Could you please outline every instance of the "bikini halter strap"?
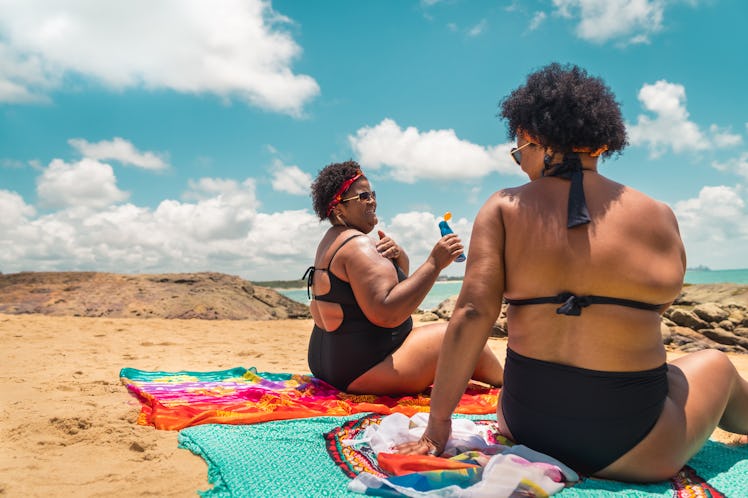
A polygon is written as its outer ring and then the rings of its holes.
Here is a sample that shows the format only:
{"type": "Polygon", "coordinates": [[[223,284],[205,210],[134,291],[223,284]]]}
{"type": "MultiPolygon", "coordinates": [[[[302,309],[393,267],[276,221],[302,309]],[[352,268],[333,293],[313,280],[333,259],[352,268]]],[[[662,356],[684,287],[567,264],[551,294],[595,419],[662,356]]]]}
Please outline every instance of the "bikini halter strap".
{"type": "Polygon", "coordinates": [[[313,266],[309,266],[306,270],[302,277],[302,280],[307,279],[307,293],[309,298],[311,299],[311,292],[310,290],[313,283],[313,278],[315,271],[329,271],[332,261],[335,256],[341,248],[354,238],[365,235],[363,234],[359,233],[350,236],[339,245],[335,250],[330,258],[328,263],[327,268],[316,268],[313,266]]]}
{"type": "Polygon", "coordinates": [[[564,179],[571,180],[570,193],[569,191],[567,214],[567,228],[573,228],[577,226],[589,223],[591,220],[586,202],[583,186],[583,168],[578,154],[574,152],[565,153],[561,163],[553,165],[547,164],[542,174],[545,177],[557,176],[564,179]]]}

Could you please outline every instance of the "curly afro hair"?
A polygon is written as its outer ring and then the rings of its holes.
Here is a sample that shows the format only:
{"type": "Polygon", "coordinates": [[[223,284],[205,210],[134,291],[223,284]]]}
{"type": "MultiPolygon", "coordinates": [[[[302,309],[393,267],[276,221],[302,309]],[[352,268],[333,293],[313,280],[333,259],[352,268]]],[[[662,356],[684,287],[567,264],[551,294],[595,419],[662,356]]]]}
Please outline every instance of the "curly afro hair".
{"type": "Polygon", "coordinates": [[[520,128],[545,145],[561,153],[571,152],[574,147],[588,147],[593,150],[607,144],[608,150],[601,155],[607,157],[624,149],[627,144],[626,132],[619,105],[610,89],[600,78],[589,76],[585,70],[575,65],[564,65],[552,63],[529,75],[525,84],[516,89],[500,102],[500,116],[507,120],[509,138],[514,140],[520,128]]]}
{"type": "Polygon", "coordinates": [[[338,190],[345,181],[355,175],[361,168],[359,164],[352,160],[339,163],[333,163],[326,166],[320,170],[316,178],[311,185],[311,195],[314,209],[320,220],[324,220],[328,219],[327,210],[330,202],[336,194],[338,190]]]}

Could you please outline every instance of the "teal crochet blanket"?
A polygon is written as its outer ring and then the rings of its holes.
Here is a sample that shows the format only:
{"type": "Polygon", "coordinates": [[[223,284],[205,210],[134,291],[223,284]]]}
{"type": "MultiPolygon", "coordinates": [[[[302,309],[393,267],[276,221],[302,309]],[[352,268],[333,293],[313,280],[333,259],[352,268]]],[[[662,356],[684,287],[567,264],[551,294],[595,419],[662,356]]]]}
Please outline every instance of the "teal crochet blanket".
{"type": "MultiPolygon", "coordinates": [[[[277,421],[248,425],[207,424],[183,429],[179,434],[179,446],[188,449],[205,460],[208,466],[208,479],[213,488],[198,492],[203,496],[212,498],[243,497],[333,497],[362,496],[346,491],[349,479],[340,468],[345,462],[333,460],[326,448],[325,434],[341,426],[347,421],[361,418],[361,414],[344,417],[323,417],[277,421]]],[[[588,479],[555,495],[561,498],[586,497],[613,497],[680,498],[701,496],[708,497],[748,497],[748,446],[729,446],[709,441],[675,479],[659,483],[643,485],[588,479]]],[[[338,459],[345,459],[346,455],[340,455],[338,459]]]]}

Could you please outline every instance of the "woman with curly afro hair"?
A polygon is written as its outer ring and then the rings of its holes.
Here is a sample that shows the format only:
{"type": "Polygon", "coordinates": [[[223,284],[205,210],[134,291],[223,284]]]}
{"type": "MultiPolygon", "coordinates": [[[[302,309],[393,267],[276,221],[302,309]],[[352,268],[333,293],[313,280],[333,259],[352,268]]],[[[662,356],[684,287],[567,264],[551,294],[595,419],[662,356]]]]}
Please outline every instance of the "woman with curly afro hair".
{"type": "MultiPolygon", "coordinates": [[[[406,252],[380,229],[376,241],[367,236],[378,223],[376,194],[356,161],[329,164],[320,171],[312,186],[313,207],[320,219],[331,224],[318,246],[314,265],[307,270],[311,301],[310,308],[314,321],[308,352],[308,362],[313,375],[344,391],[367,394],[400,394],[421,392],[433,383],[437,359],[446,328],[444,322],[413,328],[411,316],[432,287],[441,271],[463,252],[461,240],[454,234],[445,235],[435,245],[426,261],[409,276],[410,263],[406,252]]],[[[485,344],[478,354],[475,368],[469,374],[476,380],[495,385],[501,385],[502,371],[499,361],[485,344]]]]}
{"type": "Polygon", "coordinates": [[[484,203],[474,223],[465,278],[445,337],[433,390],[429,424],[422,440],[398,447],[400,453],[441,453],[450,434],[450,417],[471,374],[476,356],[486,342],[504,297],[509,304],[507,314],[508,344],[503,386],[496,418],[503,433],[515,441],[560,460],[582,474],[612,479],[643,482],[670,479],[700,448],[717,426],[739,434],[748,434],[748,385],[724,353],[711,349],[692,353],[668,362],[660,331],[660,316],[680,293],[686,266],[685,253],[674,214],[668,206],[598,173],[598,160],[619,152],[626,146],[626,134],[619,106],[606,84],[577,66],[564,66],[553,63],[529,75],[524,83],[501,102],[501,116],[507,120],[509,136],[517,141],[510,153],[531,181],[523,185],[498,191],[484,203]]]}

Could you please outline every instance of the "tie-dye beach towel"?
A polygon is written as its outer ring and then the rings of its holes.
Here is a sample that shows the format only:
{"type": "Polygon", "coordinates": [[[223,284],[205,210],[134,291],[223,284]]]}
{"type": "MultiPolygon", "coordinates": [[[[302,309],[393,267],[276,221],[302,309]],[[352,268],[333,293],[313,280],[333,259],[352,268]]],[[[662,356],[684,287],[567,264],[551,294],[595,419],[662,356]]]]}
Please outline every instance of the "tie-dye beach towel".
{"type": "MultiPolygon", "coordinates": [[[[401,397],[347,394],[310,375],[283,373],[258,372],[255,368],[238,368],[208,372],[181,371],[177,372],[147,371],[125,368],[120,371],[120,380],[142,405],[137,424],[153,426],[158,429],[177,430],[192,426],[211,423],[224,424],[249,424],[277,420],[326,416],[345,416],[357,413],[371,412],[380,414],[401,413],[410,416],[418,412],[428,412],[430,405],[430,392],[401,397]]],[[[470,384],[455,413],[478,415],[494,413],[497,405],[499,389],[470,384]]]]}

